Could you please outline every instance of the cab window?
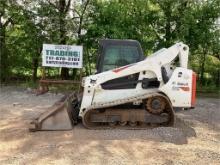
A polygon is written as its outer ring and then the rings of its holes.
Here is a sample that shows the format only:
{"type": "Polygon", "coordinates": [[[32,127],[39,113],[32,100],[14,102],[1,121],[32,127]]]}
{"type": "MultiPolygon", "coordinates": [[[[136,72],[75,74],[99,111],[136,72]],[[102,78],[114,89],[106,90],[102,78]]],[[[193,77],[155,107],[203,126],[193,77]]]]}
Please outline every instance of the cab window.
{"type": "Polygon", "coordinates": [[[102,70],[103,71],[111,70],[119,67],[124,66],[129,64],[138,62],[139,58],[139,55],[138,48],[134,46],[122,46],[112,45],[105,48],[104,58],[102,70]]]}

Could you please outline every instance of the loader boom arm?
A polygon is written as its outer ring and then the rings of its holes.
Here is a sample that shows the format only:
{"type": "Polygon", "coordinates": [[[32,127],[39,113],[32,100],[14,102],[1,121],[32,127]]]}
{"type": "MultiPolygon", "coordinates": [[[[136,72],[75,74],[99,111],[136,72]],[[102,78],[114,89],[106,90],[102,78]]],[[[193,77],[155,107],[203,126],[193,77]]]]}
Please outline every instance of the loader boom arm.
{"type": "Polygon", "coordinates": [[[166,48],[161,49],[153,54],[147,58],[151,58],[157,61],[163,65],[167,64],[171,62],[176,58],[179,57],[179,59],[180,67],[187,68],[188,62],[189,47],[181,42],[180,43],[176,43],[176,44],[166,49],[166,48]]]}

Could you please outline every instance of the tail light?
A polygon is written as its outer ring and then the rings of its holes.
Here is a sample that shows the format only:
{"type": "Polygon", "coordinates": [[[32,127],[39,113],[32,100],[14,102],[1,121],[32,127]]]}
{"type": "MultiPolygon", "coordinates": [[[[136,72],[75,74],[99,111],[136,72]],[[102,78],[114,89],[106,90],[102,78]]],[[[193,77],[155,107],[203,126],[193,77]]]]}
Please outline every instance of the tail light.
{"type": "Polygon", "coordinates": [[[191,107],[195,107],[196,99],[196,74],[194,71],[192,74],[192,85],[191,98],[191,107]]]}

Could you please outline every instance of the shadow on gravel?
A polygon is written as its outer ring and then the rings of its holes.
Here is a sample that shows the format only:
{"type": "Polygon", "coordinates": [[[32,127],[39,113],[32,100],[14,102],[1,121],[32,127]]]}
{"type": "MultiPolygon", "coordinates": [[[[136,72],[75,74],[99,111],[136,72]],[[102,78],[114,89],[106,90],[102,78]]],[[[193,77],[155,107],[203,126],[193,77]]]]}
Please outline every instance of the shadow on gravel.
{"type": "Polygon", "coordinates": [[[190,124],[185,123],[182,119],[178,118],[177,117],[175,127],[165,127],[149,128],[142,130],[111,129],[103,130],[91,130],[84,128],[83,124],[78,124],[73,130],[73,139],[76,140],[133,140],[146,141],[163,142],[176,144],[180,145],[189,143],[188,142],[188,138],[192,137],[196,137],[196,133],[194,129],[190,125],[190,124]]]}
{"type": "Polygon", "coordinates": [[[194,129],[190,125],[185,123],[182,119],[178,118],[176,118],[176,122],[174,126],[175,127],[160,127],[152,129],[153,133],[154,131],[156,135],[160,137],[157,139],[154,138],[153,140],[162,142],[171,143],[179,145],[186,144],[188,143],[188,138],[192,137],[196,137],[196,133],[194,129]]]}
{"type": "Polygon", "coordinates": [[[220,99],[212,98],[199,98],[197,101],[195,109],[184,111],[179,111],[179,113],[182,119],[183,119],[186,121],[190,121],[190,125],[194,124],[195,125],[206,128],[215,132],[220,132],[220,119],[219,121],[220,113],[220,99]]]}
{"type": "Polygon", "coordinates": [[[185,135],[185,136],[189,138],[190,137],[196,137],[196,133],[194,128],[190,126],[192,125],[188,123],[188,124],[182,119],[181,119],[177,117],[176,120],[175,126],[173,127],[180,129],[185,135]]]}

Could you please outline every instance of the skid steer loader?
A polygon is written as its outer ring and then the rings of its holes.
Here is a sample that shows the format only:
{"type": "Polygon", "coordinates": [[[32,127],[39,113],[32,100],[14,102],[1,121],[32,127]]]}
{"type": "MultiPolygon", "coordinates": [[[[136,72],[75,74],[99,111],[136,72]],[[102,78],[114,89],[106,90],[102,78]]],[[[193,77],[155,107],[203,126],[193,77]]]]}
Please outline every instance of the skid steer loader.
{"type": "Polygon", "coordinates": [[[187,68],[189,50],[188,46],[180,42],[168,48],[164,48],[147,57],[144,57],[142,49],[138,41],[130,40],[101,40],[98,53],[97,68],[97,73],[93,75],[83,78],[82,83],[83,91],[73,93],[65,98],[63,98],[37,118],[31,122],[31,131],[46,130],[67,130],[72,129],[74,125],[81,121],[86,128],[93,129],[119,128],[128,129],[143,129],[154,126],[172,126],[175,121],[174,107],[191,108],[195,107],[196,79],[196,74],[191,70],[187,68]]]}

